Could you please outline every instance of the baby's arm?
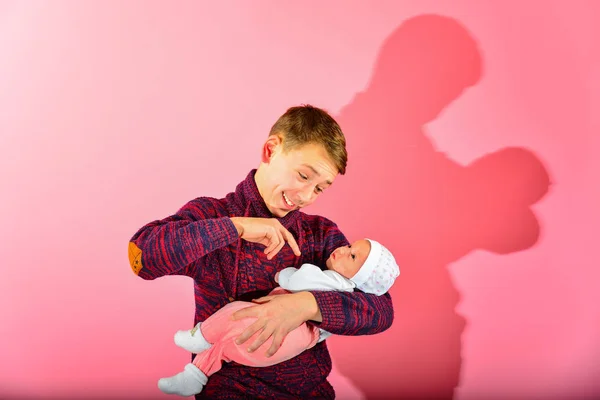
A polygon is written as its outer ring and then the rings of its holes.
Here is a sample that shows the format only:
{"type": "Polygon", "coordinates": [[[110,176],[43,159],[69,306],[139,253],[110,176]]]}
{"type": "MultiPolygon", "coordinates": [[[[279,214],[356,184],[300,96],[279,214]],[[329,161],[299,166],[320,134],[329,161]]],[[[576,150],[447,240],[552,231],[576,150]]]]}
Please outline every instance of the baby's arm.
{"type": "Polygon", "coordinates": [[[300,269],[292,268],[287,268],[281,271],[276,275],[276,279],[281,287],[292,292],[312,290],[331,290],[352,292],[355,286],[352,282],[335,271],[327,270],[323,271],[317,266],[310,264],[303,264],[300,269]]]}
{"type": "Polygon", "coordinates": [[[299,270],[298,269],[293,267],[288,267],[276,273],[275,278],[274,278],[277,283],[280,283],[280,279],[281,279],[285,282],[289,281],[290,277],[295,273],[299,270]]]}

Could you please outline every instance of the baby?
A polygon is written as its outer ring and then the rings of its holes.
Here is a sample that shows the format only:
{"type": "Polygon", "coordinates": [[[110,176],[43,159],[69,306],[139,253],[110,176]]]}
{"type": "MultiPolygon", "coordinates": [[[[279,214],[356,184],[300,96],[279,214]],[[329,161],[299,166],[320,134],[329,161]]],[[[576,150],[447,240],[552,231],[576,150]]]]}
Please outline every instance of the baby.
{"type": "MultiPolygon", "coordinates": [[[[247,345],[237,345],[234,340],[257,319],[247,318],[235,321],[231,320],[232,314],[239,310],[257,304],[250,302],[235,301],[226,305],[191,330],[178,331],[174,338],[176,345],[193,353],[197,353],[192,363],[188,363],[182,372],[167,378],[161,378],[158,382],[159,389],[164,393],[191,396],[201,392],[209,377],[221,369],[222,361],[229,362],[233,361],[246,366],[261,367],[273,365],[290,359],[329,337],[332,334],[316,327],[310,323],[304,323],[289,333],[285,338],[280,348],[270,358],[265,355],[272,343],[272,336],[251,354],[247,350],[247,345]]],[[[326,261],[327,271],[311,264],[304,264],[299,268],[286,268],[276,274],[274,279],[280,285],[268,294],[273,295],[312,290],[332,290],[352,292],[356,288],[366,293],[381,295],[387,292],[399,275],[399,268],[392,254],[378,242],[368,239],[361,239],[348,246],[337,248],[326,261]]]]}

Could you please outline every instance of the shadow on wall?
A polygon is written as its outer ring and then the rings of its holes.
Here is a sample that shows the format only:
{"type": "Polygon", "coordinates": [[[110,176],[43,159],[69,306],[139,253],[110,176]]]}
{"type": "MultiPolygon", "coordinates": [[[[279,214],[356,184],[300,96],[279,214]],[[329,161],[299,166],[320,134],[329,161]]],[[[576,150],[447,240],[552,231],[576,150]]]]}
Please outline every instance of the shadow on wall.
{"type": "Polygon", "coordinates": [[[348,337],[335,336],[327,341],[338,371],[354,382],[369,399],[451,399],[459,381],[461,365],[461,335],[465,327],[465,319],[454,311],[460,298],[446,267],[477,248],[503,255],[531,248],[539,238],[540,226],[530,207],[547,193],[550,184],[548,173],[538,158],[529,150],[517,147],[505,148],[484,156],[464,167],[437,150],[424,132],[424,125],[433,120],[466,89],[477,84],[482,77],[482,57],[476,41],[463,25],[451,18],[435,15],[421,15],[405,21],[383,42],[368,89],[358,95],[336,116],[347,137],[349,156],[348,174],[337,182],[336,187],[319,201],[319,209],[341,227],[350,240],[366,236],[382,242],[394,253],[402,272],[391,291],[396,318],[390,330],[376,336],[348,337]]]}

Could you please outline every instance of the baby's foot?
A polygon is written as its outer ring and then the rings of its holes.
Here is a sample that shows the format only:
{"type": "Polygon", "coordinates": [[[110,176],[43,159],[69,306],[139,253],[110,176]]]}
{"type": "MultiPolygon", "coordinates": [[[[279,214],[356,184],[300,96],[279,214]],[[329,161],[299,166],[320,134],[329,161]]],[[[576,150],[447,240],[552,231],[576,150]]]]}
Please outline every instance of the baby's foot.
{"type": "Polygon", "coordinates": [[[174,336],[174,341],[176,345],[184,349],[196,354],[208,349],[212,345],[203,337],[200,327],[202,322],[199,322],[193,329],[189,330],[181,330],[176,332],[174,336]]]}
{"type": "Polygon", "coordinates": [[[200,393],[207,382],[207,378],[205,374],[193,364],[189,363],[185,367],[183,371],[171,377],[165,378],[161,378],[158,382],[158,387],[163,393],[170,394],[174,394],[188,397],[200,393]]]}

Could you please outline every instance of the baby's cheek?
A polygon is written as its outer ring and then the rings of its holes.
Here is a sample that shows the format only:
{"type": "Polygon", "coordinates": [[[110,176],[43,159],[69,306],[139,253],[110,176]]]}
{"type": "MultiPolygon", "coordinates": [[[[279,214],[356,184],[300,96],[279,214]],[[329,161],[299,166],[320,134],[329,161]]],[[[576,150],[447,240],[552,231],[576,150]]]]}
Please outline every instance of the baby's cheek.
{"type": "Polygon", "coordinates": [[[351,271],[349,271],[349,273],[347,277],[349,278],[355,275],[356,275],[361,268],[363,264],[357,264],[359,265],[354,265],[351,271]]]}

